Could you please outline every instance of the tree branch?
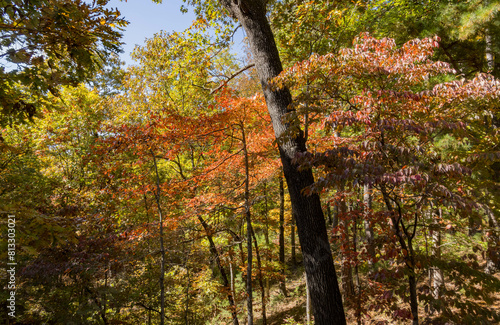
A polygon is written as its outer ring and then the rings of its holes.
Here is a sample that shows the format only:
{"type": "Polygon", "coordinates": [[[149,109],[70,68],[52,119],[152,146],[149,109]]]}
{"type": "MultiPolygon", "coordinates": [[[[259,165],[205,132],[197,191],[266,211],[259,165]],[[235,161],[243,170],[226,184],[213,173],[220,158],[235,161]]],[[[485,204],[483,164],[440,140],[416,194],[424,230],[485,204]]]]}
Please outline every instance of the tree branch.
{"type": "Polygon", "coordinates": [[[217,87],[211,90],[210,94],[212,95],[213,94],[225,86],[226,86],[229,81],[233,79],[240,74],[245,71],[255,66],[255,65],[256,64],[252,63],[248,65],[239,70],[230,76],[217,87]]]}

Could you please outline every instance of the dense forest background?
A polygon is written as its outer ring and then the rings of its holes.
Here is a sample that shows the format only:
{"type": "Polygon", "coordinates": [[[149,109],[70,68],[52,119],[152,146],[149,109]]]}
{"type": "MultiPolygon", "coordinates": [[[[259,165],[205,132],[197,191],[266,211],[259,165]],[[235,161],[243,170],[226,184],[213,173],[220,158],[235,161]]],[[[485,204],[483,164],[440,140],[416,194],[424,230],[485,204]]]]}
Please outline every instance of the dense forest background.
{"type": "Polygon", "coordinates": [[[394,0],[325,1],[269,0],[188,0],[187,5],[198,17],[186,31],[155,34],[133,52],[137,64],[125,68],[119,58],[121,32],[127,23],[118,10],[106,8],[107,0],[14,0],[0,2],[0,160],[1,266],[0,319],[7,324],[469,324],[498,324],[500,320],[500,23],[500,1],[394,0]],[[9,256],[8,215],[15,215],[15,317],[10,317],[7,264],[9,256]],[[248,53],[243,59],[231,52],[232,36],[241,27],[248,37],[248,53]]]}

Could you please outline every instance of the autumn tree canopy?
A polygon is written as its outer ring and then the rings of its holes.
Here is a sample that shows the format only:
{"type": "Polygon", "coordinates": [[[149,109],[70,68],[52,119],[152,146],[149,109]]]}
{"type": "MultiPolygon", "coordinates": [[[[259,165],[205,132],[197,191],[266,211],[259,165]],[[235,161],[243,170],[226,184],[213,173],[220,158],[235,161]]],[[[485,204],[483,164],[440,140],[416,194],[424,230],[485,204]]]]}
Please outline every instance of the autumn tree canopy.
{"type": "Polygon", "coordinates": [[[10,290],[0,291],[0,311],[12,324],[333,324],[495,324],[500,321],[499,134],[500,105],[498,1],[261,1],[186,1],[188,10],[195,10],[196,20],[185,31],[167,31],[152,35],[132,53],[137,64],[124,68],[119,59],[120,32],[127,26],[118,9],[106,9],[107,1],[9,1],[2,4],[1,32],[0,203],[0,274],[7,277],[8,237],[7,215],[16,216],[16,317],[8,316],[10,290]],[[231,41],[236,28],[245,30],[248,50],[244,59],[231,51],[231,41]]]}
{"type": "Polygon", "coordinates": [[[127,23],[120,15],[118,9],[111,10],[106,8],[108,0],[91,2],[79,1],[40,0],[42,1],[6,1],[0,7],[0,36],[2,40],[0,46],[0,54],[2,61],[0,68],[1,87],[0,98],[1,111],[0,122],[2,126],[33,119],[48,102],[44,101],[48,92],[57,95],[60,85],[76,85],[90,80],[100,68],[104,66],[113,53],[120,53],[120,32],[127,23]]]}

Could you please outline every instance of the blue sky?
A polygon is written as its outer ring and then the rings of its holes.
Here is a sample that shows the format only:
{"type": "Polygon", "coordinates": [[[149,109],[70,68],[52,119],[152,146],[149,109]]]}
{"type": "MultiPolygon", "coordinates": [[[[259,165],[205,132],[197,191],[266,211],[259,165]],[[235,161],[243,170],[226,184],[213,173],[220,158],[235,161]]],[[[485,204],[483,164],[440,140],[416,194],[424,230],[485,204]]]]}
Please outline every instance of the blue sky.
{"type": "MultiPolygon", "coordinates": [[[[154,3],[150,0],[129,0],[125,1],[115,0],[110,0],[108,7],[113,8],[118,8],[121,14],[129,23],[124,32],[122,40],[125,44],[123,46],[124,52],[121,56],[122,60],[128,65],[134,64],[134,61],[130,58],[130,54],[136,45],[144,45],[145,38],[151,38],[154,34],[163,30],[167,32],[176,31],[181,31],[189,27],[194,18],[193,10],[190,8],[189,12],[185,14],[181,13],[180,10],[183,0],[163,0],[163,3],[159,4],[154,3]]],[[[236,47],[239,48],[243,36],[241,30],[235,38],[236,47]]]]}
{"type": "Polygon", "coordinates": [[[136,45],[143,45],[146,38],[151,38],[154,34],[163,30],[169,32],[174,30],[181,31],[189,27],[194,17],[192,10],[186,14],[180,13],[180,8],[183,3],[181,0],[165,0],[160,4],[153,3],[151,0],[129,0],[125,1],[115,0],[111,0],[107,6],[111,8],[118,8],[121,14],[129,23],[124,32],[122,40],[125,44],[123,46],[124,52],[121,56],[123,61],[127,64],[132,64],[135,62],[130,58],[130,54],[136,45]]]}

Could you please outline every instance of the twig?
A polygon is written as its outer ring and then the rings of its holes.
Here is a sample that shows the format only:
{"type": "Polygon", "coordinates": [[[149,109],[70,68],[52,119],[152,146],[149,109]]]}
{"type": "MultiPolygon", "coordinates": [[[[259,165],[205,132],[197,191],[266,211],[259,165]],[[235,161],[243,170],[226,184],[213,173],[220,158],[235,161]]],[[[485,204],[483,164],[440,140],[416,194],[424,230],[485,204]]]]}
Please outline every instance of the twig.
{"type": "Polygon", "coordinates": [[[225,86],[231,80],[243,72],[255,66],[255,65],[256,64],[252,63],[248,65],[239,70],[227,78],[228,79],[224,81],[216,88],[212,89],[210,93],[211,95],[213,94],[225,86]]]}

